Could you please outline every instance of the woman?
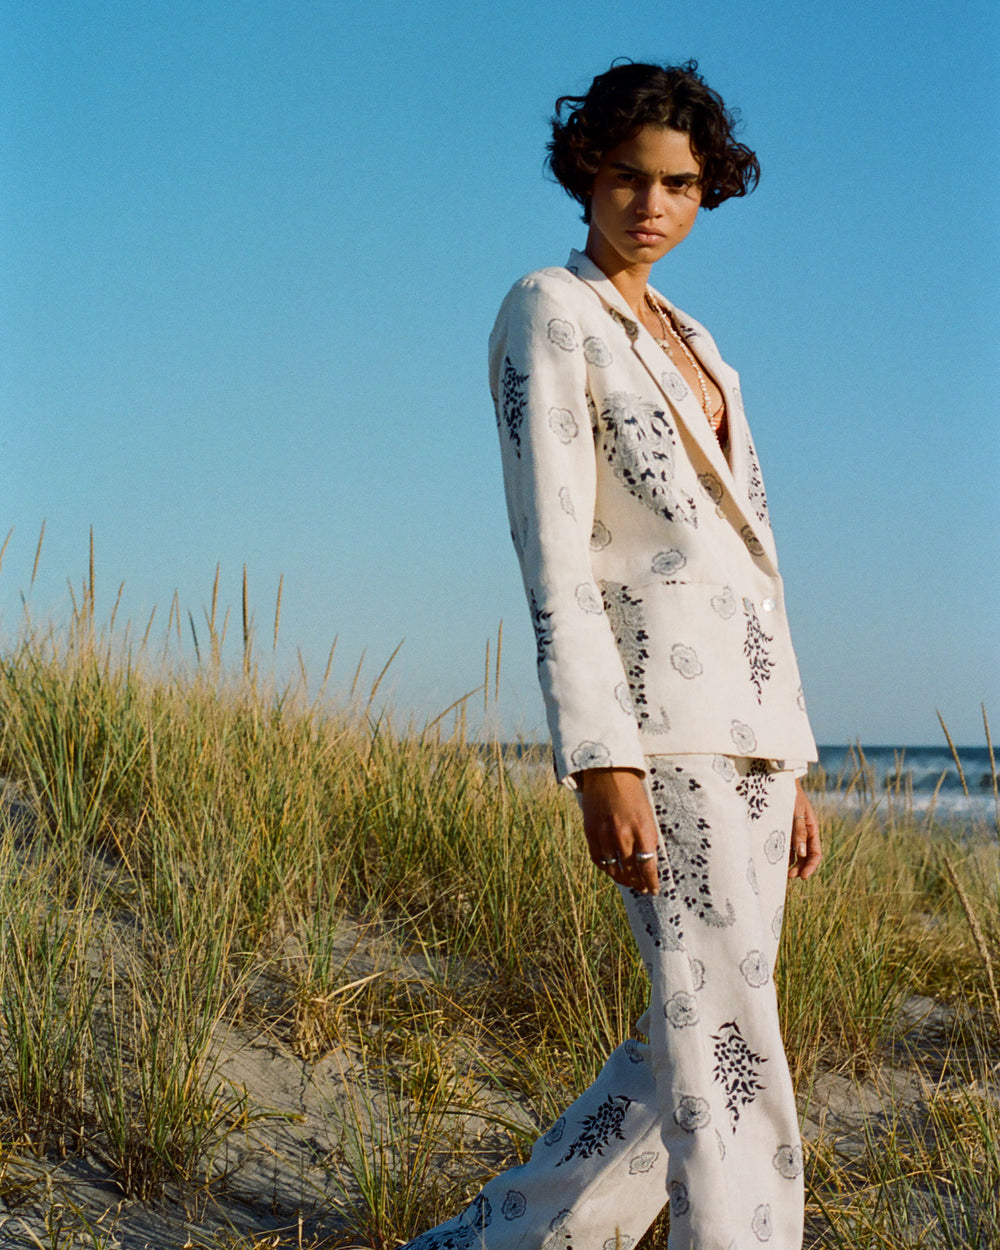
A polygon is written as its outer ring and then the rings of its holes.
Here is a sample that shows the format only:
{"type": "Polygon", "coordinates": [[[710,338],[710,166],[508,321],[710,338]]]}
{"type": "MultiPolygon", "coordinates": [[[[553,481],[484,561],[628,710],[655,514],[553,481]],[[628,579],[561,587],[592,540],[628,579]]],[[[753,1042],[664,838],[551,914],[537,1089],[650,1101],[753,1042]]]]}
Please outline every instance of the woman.
{"type": "Polygon", "coordinates": [[[583,205],[588,241],[564,268],[541,269],[516,283],[500,310],[489,348],[512,536],[524,574],[558,776],[578,793],[591,860],[618,884],[651,985],[650,1008],[638,1024],[649,1044],[630,1039],[614,1051],[595,1082],[536,1144],[529,1162],[492,1180],[465,1212],[410,1244],[418,1250],[631,1248],[669,1200],[672,1250],[738,1250],[767,1243],[776,1250],[797,1250],[802,1240],[802,1161],[794,1099],[780,1038],[772,973],[779,938],[786,878],[808,878],[821,858],[816,820],[797,779],[815,754],[788,632],[761,475],[733,370],[723,363],[708,332],[649,286],[650,267],[686,238],[699,211],[751,190],[759,177],[756,156],[733,138],[733,119],[691,63],[676,68],[622,63],[595,79],[585,97],[562,97],[557,104],[548,162],[559,183],[583,205]]]}

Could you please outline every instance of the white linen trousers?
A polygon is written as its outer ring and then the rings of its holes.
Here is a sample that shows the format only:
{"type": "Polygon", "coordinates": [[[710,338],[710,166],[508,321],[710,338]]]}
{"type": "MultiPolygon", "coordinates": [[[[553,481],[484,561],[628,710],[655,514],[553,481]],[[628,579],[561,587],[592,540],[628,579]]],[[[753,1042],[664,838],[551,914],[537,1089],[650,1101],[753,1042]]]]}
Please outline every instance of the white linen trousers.
{"type": "Polygon", "coordinates": [[[614,1050],[594,1082],[535,1144],[528,1162],[493,1178],[463,1213],[412,1240],[405,1250],[630,1250],[669,1201],[671,1250],[801,1250],[803,1227],[802,1153],[792,1086],[781,1040],[772,975],[784,908],[795,774],[758,759],[697,755],[647,756],[647,782],[661,835],[657,849],[660,895],[647,897],[620,886],[632,931],[650,979],[650,1007],[637,1025],[649,1042],[628,1039],[614,1050]]]}

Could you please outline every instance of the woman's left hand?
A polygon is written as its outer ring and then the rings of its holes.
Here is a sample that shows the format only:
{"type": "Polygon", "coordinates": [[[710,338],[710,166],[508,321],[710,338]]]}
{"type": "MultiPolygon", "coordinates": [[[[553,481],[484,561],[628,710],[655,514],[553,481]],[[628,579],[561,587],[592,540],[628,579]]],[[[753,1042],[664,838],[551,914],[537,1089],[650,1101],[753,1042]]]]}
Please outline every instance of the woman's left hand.
{"type": "Polygon", "coordinates": [[[814,873],[820,862],[822,854],[818,822],[811,804],[798,779],[795,781],[796,791],[791,840],[790,866],[788,872],[788,878],[806,880],[814,873]]]}

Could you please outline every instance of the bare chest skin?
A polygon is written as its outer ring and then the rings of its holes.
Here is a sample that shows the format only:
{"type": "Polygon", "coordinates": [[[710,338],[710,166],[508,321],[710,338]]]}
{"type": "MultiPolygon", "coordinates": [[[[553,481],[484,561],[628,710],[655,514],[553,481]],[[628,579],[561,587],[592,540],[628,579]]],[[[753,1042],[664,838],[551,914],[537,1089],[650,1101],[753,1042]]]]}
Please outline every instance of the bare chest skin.
{"type": "MultiPolygon", "coordinates": [[[[704,409],[702,385],[697,373],[674,334],[667,334],[667,345],[671,350],[663,352],[683,378],[699,405],[704,409]]],[[[720,388],[690,343],[687,349],[696,357],[707,387],[708,401],[708,413],[714,415],[723,407],[722,420],[717,432],[718,441],[724,448],[728,440],[727,415],[724,409],[724,396],[720,388]]],[[[641,311],[642,324],[658,342],[664,337],[661,322],[644,302],[641,311]]]]}

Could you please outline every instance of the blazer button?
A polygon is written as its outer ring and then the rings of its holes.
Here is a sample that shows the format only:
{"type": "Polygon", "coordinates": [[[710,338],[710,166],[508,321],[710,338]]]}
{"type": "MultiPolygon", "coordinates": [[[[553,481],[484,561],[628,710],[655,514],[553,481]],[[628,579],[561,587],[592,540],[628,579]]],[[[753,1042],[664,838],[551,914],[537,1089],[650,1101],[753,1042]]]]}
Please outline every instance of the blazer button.
{"type": "Polygon", "coordinates": [[[776,606],[775,601],[773,597],[767,596],[761,601],[761,607],[764,612],[770,612],[774,610],[776,606]]]}

